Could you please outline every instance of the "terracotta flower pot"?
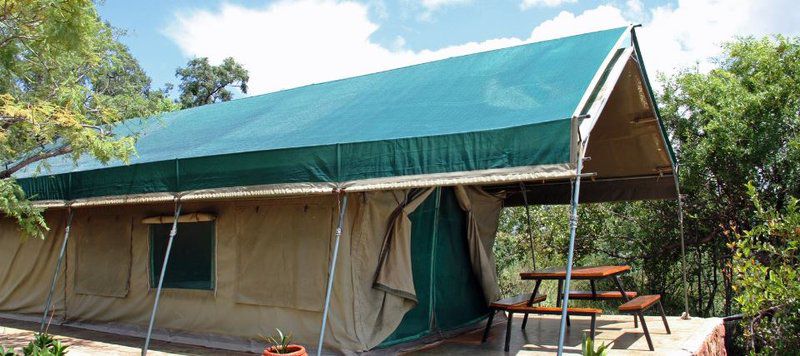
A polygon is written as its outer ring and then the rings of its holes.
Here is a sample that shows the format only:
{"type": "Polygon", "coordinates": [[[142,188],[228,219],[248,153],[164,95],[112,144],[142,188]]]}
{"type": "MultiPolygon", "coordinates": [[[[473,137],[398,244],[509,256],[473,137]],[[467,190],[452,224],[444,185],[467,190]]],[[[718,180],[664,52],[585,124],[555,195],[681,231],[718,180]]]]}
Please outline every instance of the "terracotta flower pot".
{"type": "Polygon", "coordinates": [[[270,347],[264,349],[262,356],[306,356],[308,355],[305,348],[303,346],[291,344],[286,347],[288,352],[280,353],[277,352],[274,346],[270,347]]]}

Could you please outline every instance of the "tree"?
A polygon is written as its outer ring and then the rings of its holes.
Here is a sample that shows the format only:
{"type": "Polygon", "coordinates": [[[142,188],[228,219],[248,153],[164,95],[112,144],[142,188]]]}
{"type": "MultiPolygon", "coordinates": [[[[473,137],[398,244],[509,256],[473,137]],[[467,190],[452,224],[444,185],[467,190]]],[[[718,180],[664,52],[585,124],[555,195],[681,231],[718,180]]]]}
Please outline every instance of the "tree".
{"type": "Polygon", "coordinates": [[[796,198],[790,197],[782,212],[770,207],[763,207],[754,185],[748,185],[751,199],[756,208],[756,215],[752,229],[736,234],[731,246],[734,250],[733,267],[735,274],[736,301],[745,316],[744,334],[747,340],[745,347],[751,352],[768,355],[787,354],[795,354],[800,348],[800,206],[796,198]]]}
{"type": "MultiPolygon", "coordinates": [[[[685,205],[688,218],[686,229],[689,241],[697,247],[698,258],[703,259],[703,250],[712,252],[707,267],[719,267],[724,290],[724,313],[730,315],[734,310],[733,297],[734,276],[731,268],[733,253],[727,246],[737,232],[751,229],[755,216],[755,208],[748,196],[747,184],[752,181],[763,204],[780,212],[790,196],[798,196],[800,186],[800,113],[800,40],[777,36],[763,39],[741,38],[723,45],[723,54],[716,63],[716,68],[706,73],[690,69],[668,79],[661,97],[661,113],[670,132],[682,166],[680,178],[687,198],[685,205]]],[[[717,286],[698,282],[698,291],[706,284],[715,292],[717,286]]]]}
{"type": "Polygon", "coordinates": [[[126,161],[134,149],[134,137],[115,137],[112,126],[127,118],[148,116],[161,111],[174,109],[174,105],[161,90],[150,90],[150,81],[126,47],[116,40],[120,33],[101,21],[92,2],[88,0],[65,1],[51,0],[6,0],[0,10],[0,126],[0,159],[4,164],[0,172],[0,212],[16,220],[24,234],[41,237],[47,227],[38,209],[34,208],[13,178],[14,173],[52,157],[68,154],[75,161],[87,154],[104,163],[114,159],[126,161]]]}
{"type": "Polygon", "coordinates": [[[183,108],[189,108],[221,101],[230,101],[234,95],[227,87],[236,87],[243,93],[247,93],[247,83],[249,79],[247,70],[230,57],[226,58],[221,65],[214,66],[210,64],[207,57],[191,59],[185,67],[176,69],[176,75],[180,80],[179,88],[181,92],[180,97],[180,102],[183,108]]]}

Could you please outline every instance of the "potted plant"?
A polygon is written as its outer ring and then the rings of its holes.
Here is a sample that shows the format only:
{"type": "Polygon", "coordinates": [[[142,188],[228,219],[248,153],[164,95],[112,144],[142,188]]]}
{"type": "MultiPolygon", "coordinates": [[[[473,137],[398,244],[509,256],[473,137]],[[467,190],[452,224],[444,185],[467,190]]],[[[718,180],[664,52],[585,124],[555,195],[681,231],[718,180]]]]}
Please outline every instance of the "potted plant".
{"type": "Polygon", "coordinates": [[[603,356],[607,355],[609,346],[604,343],[600,345],[595,349],[595,345],[594,340],[586,335],[584,335],[582,346],[582,356],[603,356]]]}
{"type": "Polygon", "coordinates": [[[276,329],[277,334],[266,338],[268,344],[263,351],[262,356],[275,356],[279,355],[284,356],[308,356],[306,350],[303,346],[292,344],[292,334],[284,334],[280,329],[276,329]]]}

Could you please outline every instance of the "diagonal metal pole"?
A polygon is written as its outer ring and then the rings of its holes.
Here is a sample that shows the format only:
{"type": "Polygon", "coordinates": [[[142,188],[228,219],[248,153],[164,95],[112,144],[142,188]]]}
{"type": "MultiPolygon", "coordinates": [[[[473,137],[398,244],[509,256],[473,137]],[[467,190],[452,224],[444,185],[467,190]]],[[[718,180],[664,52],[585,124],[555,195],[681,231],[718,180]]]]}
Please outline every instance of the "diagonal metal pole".
{"type": "Polygon", "coordinates": [[[56,267],[52,280],[49,292],[46,301],[39,331],[40,333],[44,331],[48,313],[51,305],[54,292],[58,277],[60,273],[61,266],[70,234],[71,224],[73,216],[73,212],[71,208],[68,208],[68,215],[63,242],[58,257],[56,267]]]}
{"type": "Polygon", "coordinates": [[[579,155],[577,162],[576,174],[571,202],[570,216],[569,220],[570,236],[564,290],[562,302],[562,309],[559,333],[558,347],[557,351],[559,356],[563,354],[564,341],[567,317],[567,310],[568,306],[571,276],[573,262],[576,231],[578,220],[578,212],[577,212],[579,197],[581,177],[581,173],[583,166],[584,157],[582,157],[584,146],[579,155]]]}
{"type": "Polygon", "coordinates": [[[337,260],[340,241],[344,226],[344,220],[347,203],[347,195],[343,193],[340,196],[338,226],[335,232],[335,240],[333,254],[329,270],[329,275],[325,300],[322,323],[319,338],[317,352],[317,356],[321,356],[322,352],[328,314],[330,306],[330,302],[335,273],[336,262],[337,260]]]}
{"type": "Polygon", "coordinates": [[[534,237],[532,231],[530,211],[527,194],[527,188],[523,182],[520,182],[520,188],[522,192],[523,196],[523,200],[525,205],[526,216],[527,220],[527,230],[530,242],[530,248],[532,256],[533,270],[536,270],[536,263],[534,245],[535,245],[534,241],[534,237]]]}
{"type": "Polygon", "coordinates": [[[150,318],[144,346],[142,349],[142,356],[146,355],[149,347],[153,327],[158,307],[161,292],[170,254],[174,239],[177,233],[177,227],[181,209],[180,201],[176,200],[174,220],[170,231],[169,238],[160,274],[160,276],[156,292],[154,304],[150,318]]]}
{"type": "Polygon", "coordinates": [[[689,306],[687,272],[685,252],[684,231],[683,206],[681,197],[681,193],[679,183],[679,173],[678,171],[679,167],[676,163],[674,173],[675,185],[677,193],[678,216],[679,222],[679,228],[681,243],[682,274],[684,294],[684,312],[681,318],[685,320],[690,319],[689,306]]]}

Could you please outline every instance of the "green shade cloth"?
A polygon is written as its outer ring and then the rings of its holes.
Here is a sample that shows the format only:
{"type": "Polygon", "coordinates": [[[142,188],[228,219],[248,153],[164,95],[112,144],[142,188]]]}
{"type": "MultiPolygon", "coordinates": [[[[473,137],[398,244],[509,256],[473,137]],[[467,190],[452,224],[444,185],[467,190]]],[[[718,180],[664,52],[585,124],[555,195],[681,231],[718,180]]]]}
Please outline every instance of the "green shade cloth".
{"type": "Polygon", "coordinates": [[[463,56],[382,72],[163,114],[152,120],[127,120],[114,131],[119,135],[138,135],[137,152],[128,165],[113,161],[107,166],[87,157],[75,164],[67,157],[56,157],[45,162],[51,169],[38,177],[33,166],[15,174],[28,195],[37,200],[68,200],[81,198],[286,183],[339,183],[363,179],[566,163],[570,157],[570,119],[596,73],[619,39],[626,34],[626,28],[613,29],[463,56]]]}
{"type": "Polygon", "coordinates": [[[489,310],[486,305],[481,287],[475,275],[471,271],[467,233],[467,214],[461,209],[453,188],[438,188],[422,205],[409,216],[412,222],[412,238],[411,252],[414,283],[418,304],[405,315],[400,325],[379,347],[384,347],[430,335],[437,332],[452,330],[469,325],[488,316],[489,310]]]}

